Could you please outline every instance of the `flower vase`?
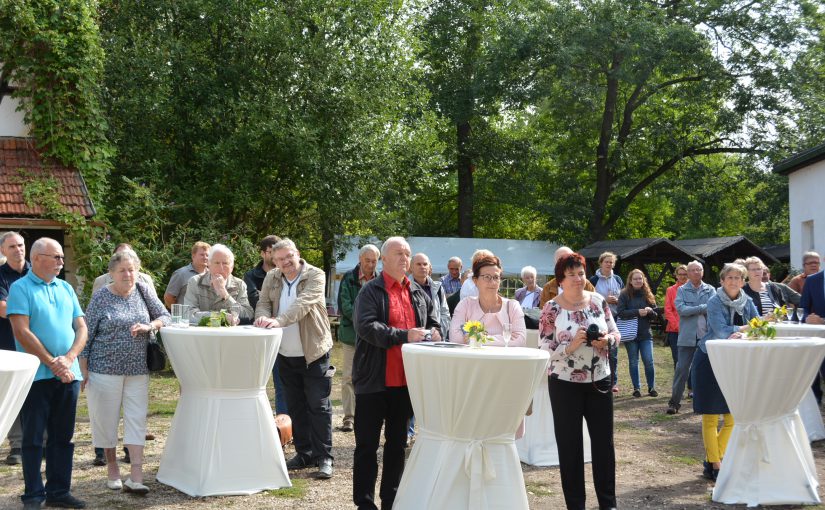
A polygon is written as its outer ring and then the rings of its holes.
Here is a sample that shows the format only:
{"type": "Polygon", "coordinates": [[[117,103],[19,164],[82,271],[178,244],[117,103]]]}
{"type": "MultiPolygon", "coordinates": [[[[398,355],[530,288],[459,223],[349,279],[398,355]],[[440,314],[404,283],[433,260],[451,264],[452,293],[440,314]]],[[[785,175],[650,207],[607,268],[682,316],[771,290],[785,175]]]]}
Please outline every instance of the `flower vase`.
{"type": "Polygon", "coordinates": [[[481,347],[481,343],[479,340],[477,335],[470,335],[469,338],[469,344],[470,348],[479,348],[481,347]]]}

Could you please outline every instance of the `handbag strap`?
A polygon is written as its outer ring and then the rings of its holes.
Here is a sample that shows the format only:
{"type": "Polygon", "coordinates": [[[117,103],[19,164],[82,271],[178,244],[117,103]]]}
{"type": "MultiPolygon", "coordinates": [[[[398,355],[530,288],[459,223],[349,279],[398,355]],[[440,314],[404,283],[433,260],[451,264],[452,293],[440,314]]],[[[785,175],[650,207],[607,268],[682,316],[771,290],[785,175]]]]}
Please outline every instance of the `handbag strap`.
{"type": "MultiPolygon", "coordinates": [[[[135,284],[139,294],[142,299],[147,310],[147,312],[150,318],[150,322],[153,320],[146,296],[142,287],[142,282],[136,281],[135,284]]],[[[149,343],[156,343],[156,336],[154,332],[150,332],[149,337],[149,343]]]]}

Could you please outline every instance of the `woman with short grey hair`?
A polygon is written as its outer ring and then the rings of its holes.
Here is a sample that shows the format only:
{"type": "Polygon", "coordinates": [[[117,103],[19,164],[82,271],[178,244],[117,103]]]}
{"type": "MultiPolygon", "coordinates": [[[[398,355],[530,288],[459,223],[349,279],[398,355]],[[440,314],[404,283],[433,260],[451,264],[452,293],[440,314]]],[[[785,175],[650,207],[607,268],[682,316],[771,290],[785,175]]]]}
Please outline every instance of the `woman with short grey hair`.
{"type": "Polygon", "coordinates": [[[95,447],[103,448],[108,466],[107,488],[144,495],[150,491],[144,483],[142,468],[148,406],[149,375],[146,357],[148,340],[162,327],[169,324],[170,316],[164,305],[144,283],[136,281],[141,261],[133,250],[124,250],[112,255],[108,267],[112,282],[94,294],[87,308],[88,340],[78,359],[83,377],[81,390],[88,389],[87,396],[93,443],[95,447]],[[130,476],[122,483],[116,455],[121,407],[123,411],[124,433],[123,441],[130,454],[131,466],[130,476]]]}
{"type": "Polygon", "coordinates": [[[691,370],[694,398],[693,403],[694,413],[702,415],[702,434],[706,455],[703,476],[711,480],[716,480],[734,423],[733,417],[717,381],[707,353],[706,342],[711,339],[740,339],[749,329],[748,322],[759,314],[752,299],[741,289],[748,271],[740,264],[725,264],[720,273],[721,285],[707,302],[707,332],[699,341],[694,356],[691,370]],[[724,425],[719,429],[719,419],[721,415],[724,425]]]}
{"type": "Polygon", "coordinates": [[[538,308],[540,302],[541,288],[537,286],[536,282],[537,278],[537,271],[535,267],[529,265],[522,268],[521,272],[521,276],[524,286],[516,290],[514,297],[520,304],[523,309],[538,308]]]}

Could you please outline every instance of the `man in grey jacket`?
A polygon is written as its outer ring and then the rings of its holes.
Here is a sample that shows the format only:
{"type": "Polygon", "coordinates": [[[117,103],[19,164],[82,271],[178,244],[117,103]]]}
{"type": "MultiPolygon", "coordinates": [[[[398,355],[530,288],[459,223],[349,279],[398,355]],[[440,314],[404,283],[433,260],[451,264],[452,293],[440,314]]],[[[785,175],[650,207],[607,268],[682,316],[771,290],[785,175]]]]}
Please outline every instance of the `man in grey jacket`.
{"type": "Polygon", "coordinates": [[[708,301],[715,291],[714,287],[702,281],[703,273],[703,265],[697,261],[692,261],[687,265],[688,281],[678,289],[675,301],[675,307],[679,316],[679,330],[677,342],[678,352],[671,397],[666,413],[672,415],[678,413],[685,385],[689,376],[691,366],[698,340],[704,336],[707,331],[707,325],[706,310],[708,301]]]}
{"type": "Polygon", "coordinates": [[[430,296],[439,321],[444,340],[448,340],[448,336],[451,318],[446,300],[446,294],[443,289],[441,281],[435,281],[430,277],[431,269],[431,262],[427,255],[423,253],[418,253],[413,256],[412,261],[411,276],[425,291],[430,296]]]}

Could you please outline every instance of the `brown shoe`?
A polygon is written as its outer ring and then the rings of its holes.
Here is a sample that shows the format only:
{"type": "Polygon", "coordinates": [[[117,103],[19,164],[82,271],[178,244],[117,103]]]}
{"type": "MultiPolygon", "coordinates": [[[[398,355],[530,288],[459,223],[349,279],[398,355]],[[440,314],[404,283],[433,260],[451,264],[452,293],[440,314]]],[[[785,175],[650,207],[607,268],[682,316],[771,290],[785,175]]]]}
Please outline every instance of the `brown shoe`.
{"type": "Polygon", "coordinates": [[[349,432],[353,431],[354,427],[353,420],[351,419],[344,419],[342,426],[340,428],[341,431],[345,432],[349,432]]]}

